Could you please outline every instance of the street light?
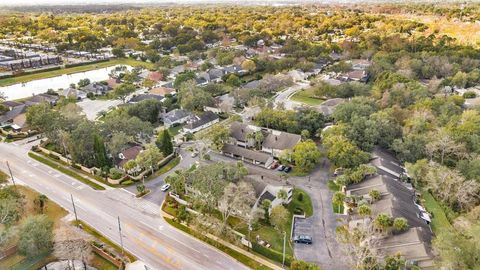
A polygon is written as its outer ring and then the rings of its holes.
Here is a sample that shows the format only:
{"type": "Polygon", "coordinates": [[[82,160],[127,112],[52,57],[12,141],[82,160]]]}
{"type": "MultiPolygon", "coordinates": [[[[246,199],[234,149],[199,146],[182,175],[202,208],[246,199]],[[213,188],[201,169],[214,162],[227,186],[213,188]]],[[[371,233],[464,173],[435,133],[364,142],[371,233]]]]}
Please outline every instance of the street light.
{"type": "Polygon", "coordinates": [[[285,256],[286,240],[286,233],[287,232],[283,231],[284,238],[283,241],[284,239],[283,244],[283,253],[282,264],[282,268],[284,268],[285,264],[285,256]]]}

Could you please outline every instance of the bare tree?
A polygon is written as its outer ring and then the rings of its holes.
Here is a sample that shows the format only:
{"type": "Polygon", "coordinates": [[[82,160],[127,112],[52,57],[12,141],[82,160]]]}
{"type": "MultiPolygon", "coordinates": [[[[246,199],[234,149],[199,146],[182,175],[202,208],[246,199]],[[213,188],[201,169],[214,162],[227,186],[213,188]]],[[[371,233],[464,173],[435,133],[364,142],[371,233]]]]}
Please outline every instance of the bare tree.
{"type": "Polygon", "coordinates": [[[57,258],[67,260],[72,263],[73,269],[74,270],[74,266],[73,261],[78,260],[83,263],[83,269],[86,270],[88,262],[92,259],[91,237],[79,229],[73,226],[63,223],[55,230],[54,245],[54,254],[57,258]]]}
{"type": "Polygon", "coordinates": [[[441,164],[445,164],[444,163],[445,158],[450,157],[463,158],[466,154],[466,149],[464,144],[457,143],[451,138],[449,134],[443,130],[438,130],[435,134],[432,141],[426,145],[426,149],[428,154],[430,155],[430,159],[436,158],[439,159],[441,164]]]}
{"type": "Polygon", "coordinates": [[[253,188],[252,184],[242,181],[237,184],[233,183],[228,183],[224,190],[224,192],[218,203],[218,207],[222,214],[223,219],[223,223],[222,230],[224,230],[226,226],[228,218],[233,214],[241,217],[248,218],[252,207],[255,201],[255,192],[253,188]]]}

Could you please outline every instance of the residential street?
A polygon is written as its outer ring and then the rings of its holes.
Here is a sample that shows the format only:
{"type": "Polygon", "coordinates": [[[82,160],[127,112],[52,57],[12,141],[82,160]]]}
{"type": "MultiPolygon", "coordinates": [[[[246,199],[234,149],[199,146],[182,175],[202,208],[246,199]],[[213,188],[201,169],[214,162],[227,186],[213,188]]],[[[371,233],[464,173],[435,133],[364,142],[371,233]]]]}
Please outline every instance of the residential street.
{"type": "Polygon", "coordinates": [[[285,109],[288,110],[293,110],[297,107],[301,107],[302,103],[290,100],[290,97],[302,89],[306,88],[310,84],[304,83],[297,83],[283,91],[277,93],[274,99],[274,103],[276,107],[277,106],[282,103],[283,103],[285,109]]]}
{"type": "Polygon", "coordinates": [[[94,191],[89,187],[75,180],[29,158],[27,154],[31,144],[20,145],[0,143],[0,150],[2,157],[0,164],[0,169],[7,171],[5,160],[8,160],[17,183],[29,186],[48,197],[72,213],[73,209],[70,197],[71,193],[74,198],[78,217],[120,245],[120,240],[118,230],[117,217],[121,218],[123,237],[123,243],[126,249],[154,269],[247,269],[244,265],[200,241],[173,228],[160,217],[158,205],[142,199],[138,199],[127,191],[120,189],[108,189],[104,191],[94,191]]]}

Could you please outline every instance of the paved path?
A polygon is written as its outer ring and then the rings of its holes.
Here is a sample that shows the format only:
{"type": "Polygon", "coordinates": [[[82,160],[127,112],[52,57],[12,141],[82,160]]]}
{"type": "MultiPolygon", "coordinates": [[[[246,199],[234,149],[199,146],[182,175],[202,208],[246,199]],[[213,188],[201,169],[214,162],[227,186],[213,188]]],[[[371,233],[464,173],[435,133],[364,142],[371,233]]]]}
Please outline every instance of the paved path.
{"type": "Polygon", "coordinates": [[[288,110],[292,110],[303,105],[302,103],[290,100],[290,97],[296,93],[297,92],[309,86],[309,84],[307,83],[297,83],[283,91],[280,92],[276,94],[275,99],[275,103],[274,101],[275,106],[278,106],[279,104],[283,104],[284,108],[288,110]]]}

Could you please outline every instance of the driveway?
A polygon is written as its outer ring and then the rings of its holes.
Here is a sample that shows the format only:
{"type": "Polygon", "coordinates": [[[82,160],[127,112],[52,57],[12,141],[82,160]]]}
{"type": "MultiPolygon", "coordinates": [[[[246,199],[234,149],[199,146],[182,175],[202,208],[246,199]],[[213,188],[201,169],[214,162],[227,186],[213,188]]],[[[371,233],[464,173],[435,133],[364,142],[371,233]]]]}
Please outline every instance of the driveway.
{"type": "MultiPolygon", "coordinates": [[[[187,169],[189,168],[198,161],[198,157],[192,158],[191,153],[185,149],[191,146],[191,144],[187,143],[182,145],[179,149],[179,155],[181,159],[180,163],[169,171],[159,176],[154,179],[144,182],[147,189],[151,190],[151,192],[142,198],[157,205],[161,205],[165,197],[167,192],[161,191],[161,187],[165,182],[165,178],[177,170],[182,169],[187,169]]],[[[124,189],[133,194],[136,194],[137,190],[135,185],[130,186],[124,189]]]]}
{"type": "Polygon", "coordinates": [[[97,117],[99,112],[104,111],[108,111],[114,108],[123,102],[119,100],[95,100],[85,99],[77,103],[82,109],[88,119],[94,121],[97,117]]]}
{"type": "Polygon", "coordinates": [[[288,110],[292,110],[303,105],[302,103],[290,100],[290,97],[300,90],[305,88],[309,86],[309,84],[307,83],[297,83],[283,91],[278,93],[275,97],[275,101],[274,103],[276,108],[279,104],[283,104],[285,109],[288,110]]]}

